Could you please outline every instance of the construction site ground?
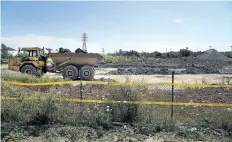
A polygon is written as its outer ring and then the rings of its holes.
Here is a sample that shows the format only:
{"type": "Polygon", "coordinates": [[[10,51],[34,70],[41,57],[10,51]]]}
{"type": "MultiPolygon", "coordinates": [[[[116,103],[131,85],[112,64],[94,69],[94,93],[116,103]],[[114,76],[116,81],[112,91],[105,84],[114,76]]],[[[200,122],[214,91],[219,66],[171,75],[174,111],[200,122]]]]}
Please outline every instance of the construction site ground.
{"type": "MultiPolygon", "coordinates": [[[[136,82],[155,83],[163,83],[170,82],[171,84],[172,79],[172,75],[163,75],[159,74],[147,75],[129,75],[131,74],[125,75],[120,75],[108,74],[113,71],[117,71],[117,68],[96,68],[95,76],[95,80],[99,80],[103,78],[106,79],[111,79],[119,82],[123,82],[129,79],[129,81],[136,82]]],[[[225,79],[232,76],[232,74],[176,74],[174,77],[175,84],[176,83],[181,83],[200,84],[225,84],[227,80],[225,79]]],[[[10,73],[17,73],[14,71],[8,70],[8,66],[6,65],[1,65],[1,71],[2,71],[10,73]]],[[[63,76],[59,73],[47,73],[46,76],[58,77],[62,77],[63,76]]]]}

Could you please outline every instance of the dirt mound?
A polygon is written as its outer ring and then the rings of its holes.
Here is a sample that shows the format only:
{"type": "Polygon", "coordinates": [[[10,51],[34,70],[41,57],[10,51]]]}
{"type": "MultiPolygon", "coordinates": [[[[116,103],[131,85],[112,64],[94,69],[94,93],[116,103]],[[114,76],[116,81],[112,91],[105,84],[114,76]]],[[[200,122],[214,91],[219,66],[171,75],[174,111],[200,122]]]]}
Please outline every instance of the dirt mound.
{"type": "Polygon", "coordinates": [[[108,73],[106,74],[119,75],[139,75],[144,74],[148,75],[157,74],[171,74],[171,71],[167,71],[169,70],[166,68],[157,68],[141,67],[137,67],[133,68],[119,68],[115,71],[111,71],[108,73]]]}
{"type": "Polygon", "coordinates": [[[211,49],[209,50],[208,50],[204,53],[196,57],[195,56],[174,58],[164,58],[166,59],[158,58],[145,58],[141,61],[132,62],[116,63],[106,63],[101,65],[102,68],[118,68],[118,71],[113,71],[108,74],[131,75],[144,74],[148,75],[155,74],[171,74],[170,70],[176,69],[179,70],[186,70],[180,73],[189,74],[217,74],[224,73],[231,74],[232,72],[231,68],[232,64],[232,59],[229,58],[220,53],[216,50],[215,49],[211,49]]]}
{"type": "Polygon", "coordinates": [[[216,50],[214,49],[210,49],[206,51],[204,51],[206,52],[202,54],[197,56],[197,58],[201,59],[202,60],[215,60],[228,61],[232,61],[232,59],[231,59],[220,53],[216,50]]]}

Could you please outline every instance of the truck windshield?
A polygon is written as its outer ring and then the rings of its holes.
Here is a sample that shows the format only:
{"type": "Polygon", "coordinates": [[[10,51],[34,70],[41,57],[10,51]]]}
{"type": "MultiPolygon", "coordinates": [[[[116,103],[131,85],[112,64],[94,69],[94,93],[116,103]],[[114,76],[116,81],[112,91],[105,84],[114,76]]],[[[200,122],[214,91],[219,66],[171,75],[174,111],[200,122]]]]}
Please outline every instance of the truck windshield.
{"type": "Polygon", "coordinates": [[[38,57],[40,55],[40,51],[34,50],[29,50],[27,51],[23,51],[23,55],[26,56],[33,56],[38,57]]]}

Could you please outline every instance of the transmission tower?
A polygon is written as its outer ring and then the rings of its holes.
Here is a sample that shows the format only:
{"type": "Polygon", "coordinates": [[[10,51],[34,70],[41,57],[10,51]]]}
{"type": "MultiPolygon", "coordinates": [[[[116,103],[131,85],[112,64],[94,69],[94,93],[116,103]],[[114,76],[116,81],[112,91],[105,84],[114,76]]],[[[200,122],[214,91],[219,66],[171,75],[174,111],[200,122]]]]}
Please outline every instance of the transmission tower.
{"type": "Polygon", "coordinates": [[[104,48],[102,48],[102,52],[104,55],[105,51],[104,48]]]}
{"type": "Polygon", "coordinates": [[[87,38],[88,38],[86,33],[83,33],[85,34],[81,34],[83,35],[82,39],[83,43],[82,50],[86,52],[87,52],[87,48],[86,44],[87,38]]]}

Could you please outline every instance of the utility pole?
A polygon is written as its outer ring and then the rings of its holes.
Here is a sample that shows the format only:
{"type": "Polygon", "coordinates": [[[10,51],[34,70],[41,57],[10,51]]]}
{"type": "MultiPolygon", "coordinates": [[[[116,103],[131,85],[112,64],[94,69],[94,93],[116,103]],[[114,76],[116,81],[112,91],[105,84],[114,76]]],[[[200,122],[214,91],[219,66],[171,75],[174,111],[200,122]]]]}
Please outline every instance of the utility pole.
{"type": "Polygon", "coordinates": [[[82,50],[86,52],[87,52],[87,49],[86,44],[87,38],[88,38],[86,33],[82,34],[83,36],[82,38],[81,36],[83,43],[82,50]]]}

